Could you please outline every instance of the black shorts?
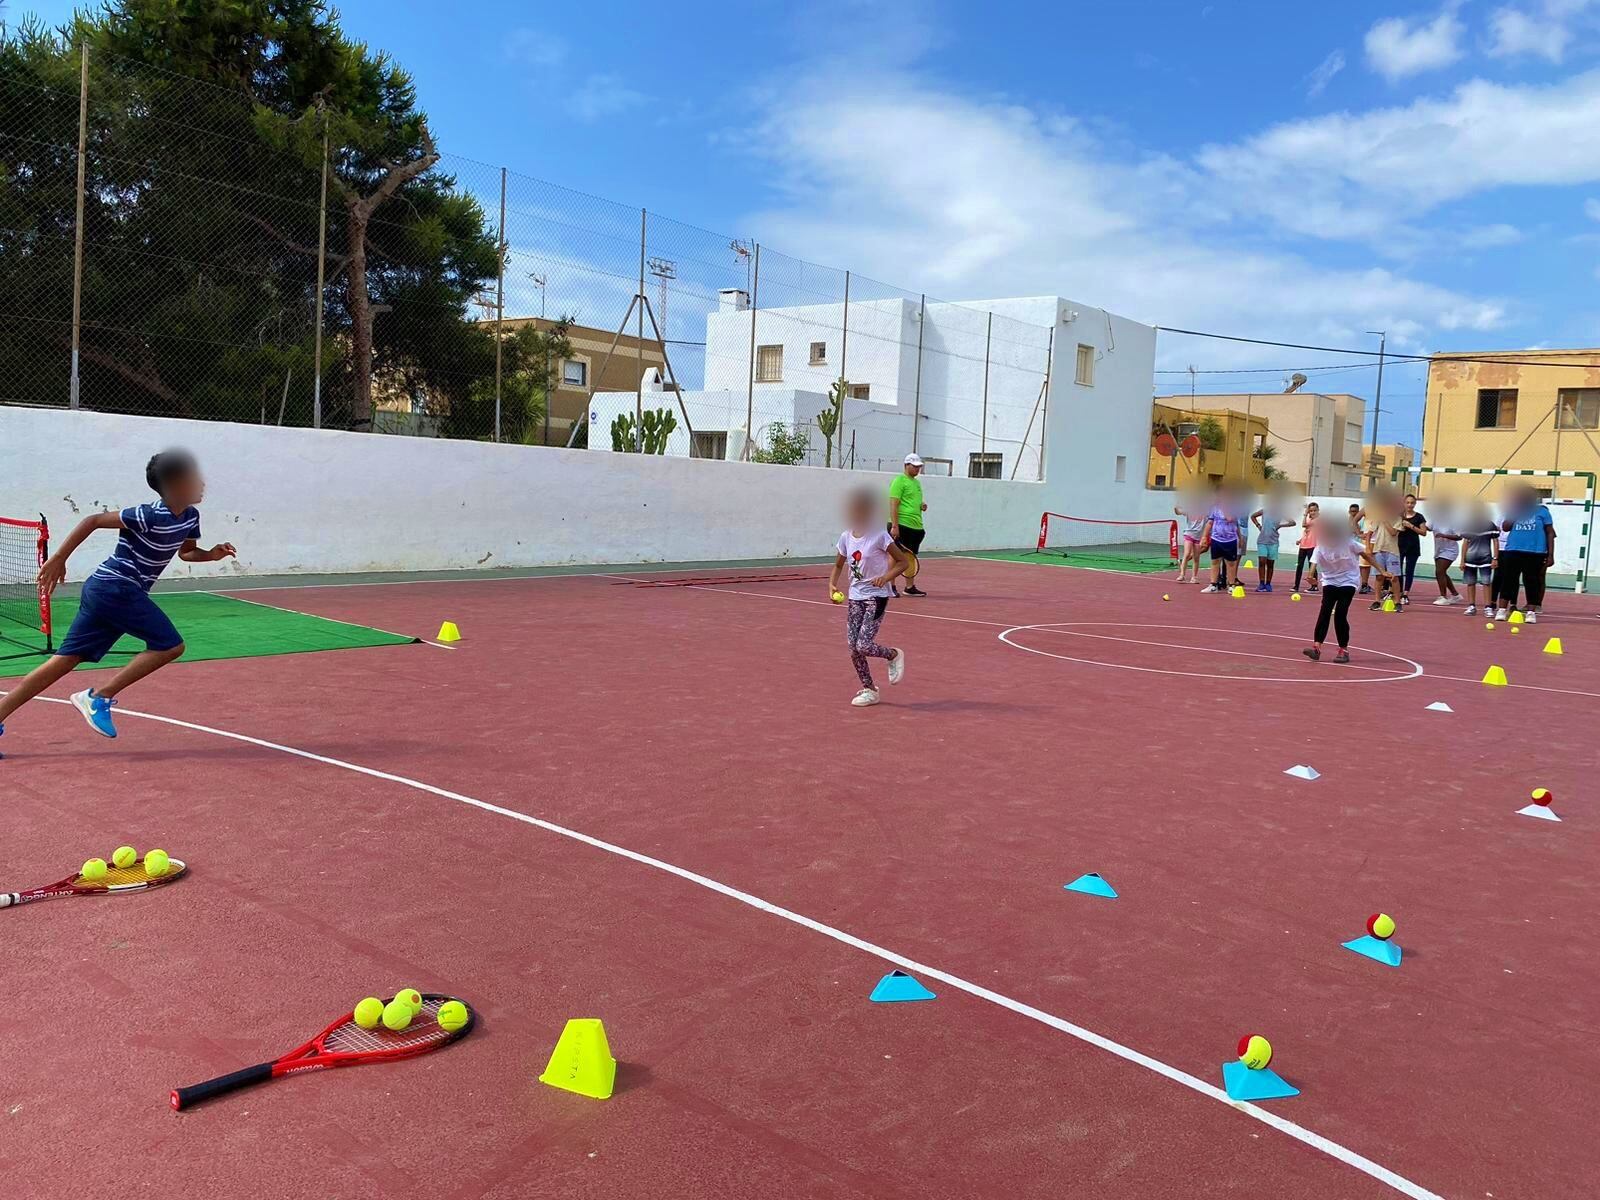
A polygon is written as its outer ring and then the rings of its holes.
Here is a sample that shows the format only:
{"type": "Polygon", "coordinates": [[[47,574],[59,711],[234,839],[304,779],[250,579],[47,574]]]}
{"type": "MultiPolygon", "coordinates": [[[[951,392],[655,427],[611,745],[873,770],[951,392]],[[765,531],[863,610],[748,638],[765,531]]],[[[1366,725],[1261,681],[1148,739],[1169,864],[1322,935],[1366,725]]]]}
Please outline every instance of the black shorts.
{"type": "Polygon", "coordinates": [[[913,529],[902,525],[896,542],[901,548],[913,554],[919,554],[925,536],[926,530],[922,528],[913,529]]]}
{"type": "Polygon", "coordinates": [[[1212,541],[1210,548],[1210,555],[1212,562],[1237,561],[1239,554],[1239,542],[1220,542],[1212,541]]]}

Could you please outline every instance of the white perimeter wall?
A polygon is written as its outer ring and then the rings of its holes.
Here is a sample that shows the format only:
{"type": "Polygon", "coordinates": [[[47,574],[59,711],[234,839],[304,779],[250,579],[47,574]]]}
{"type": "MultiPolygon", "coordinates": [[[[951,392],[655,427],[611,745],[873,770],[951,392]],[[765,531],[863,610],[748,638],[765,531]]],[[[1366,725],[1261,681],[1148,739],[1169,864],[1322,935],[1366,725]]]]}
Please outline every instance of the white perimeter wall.
{"type": "MultiPolygon", "coordinates": [[[[173,564],[171,575],[194,575],[423,570],[827,555],[838,538],[842,497],[854,485],[887,492],[889,474],[583,451],[0,406],[0,515],[27,516],[44,511],[57,542],[82,515],[152,499],[143,480],[144,464],[157,450],[180,444],[199,455],[209,483],[202,519],[204,544],[231,540],[239,549],[237,564],[173,564]]],[[[1044,485],[961,479],[925,479],[931,550],[1031,546],[1046,499],[1044,485]]],[[[110,550],[111,537],[101,534],[75,556],[69,578],[80,579],[110,550]]]]}

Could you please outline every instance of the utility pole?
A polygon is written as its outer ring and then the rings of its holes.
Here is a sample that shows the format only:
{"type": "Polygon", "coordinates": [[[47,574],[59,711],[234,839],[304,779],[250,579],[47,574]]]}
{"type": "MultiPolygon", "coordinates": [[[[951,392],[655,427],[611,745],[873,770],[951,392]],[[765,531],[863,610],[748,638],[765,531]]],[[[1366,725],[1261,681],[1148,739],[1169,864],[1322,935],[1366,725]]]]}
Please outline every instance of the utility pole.
{"type": "Polygon", "coordinates": [[[327,198],[329,167],[329,134],[327,113],[319,99],[317,107],[323,127],[323,137],[319,213],[317,275],[315,305],[313,409],[313,427],[320,429],[322,424],[322,355],[327,225],[327,198]]]}
{"type": "Polygon", "coordinates": [[[89,61],[89,48],[86,42],[80,46],[80,85],[74,237],[74,252],[69,407],[74,410],[80,407],[81,394],[80,367],[80,344],[82,285],[85,243],[85,206],[89,61]]]}
{"type": "Polygon", "coordinates": [[[1386,331],[1367,331],[1369,335],[1380,336],[1380,344],[1378,370],[1374,407],[1374,417],[1369,452],[1368,472],[1376,467],[1376,452],[1381,414],[1381,403],[1386,345],[1386,331]]]}

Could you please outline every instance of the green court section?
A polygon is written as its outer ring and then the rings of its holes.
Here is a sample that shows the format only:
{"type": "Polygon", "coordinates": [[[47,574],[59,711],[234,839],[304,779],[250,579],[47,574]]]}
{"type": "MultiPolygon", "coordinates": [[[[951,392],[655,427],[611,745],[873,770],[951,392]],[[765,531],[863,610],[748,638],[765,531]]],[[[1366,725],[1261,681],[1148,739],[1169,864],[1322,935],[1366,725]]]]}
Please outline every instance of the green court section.
{"type": "MultiPolygon", "coordinates": [[[[185,662],[259,657],[320,651],[412,644],[420,639],[206,592],[157,593],[152,598],[170,616],[186,643],[185,662]]],[[[58,645],[77,612],[77,598],[58,598],[52,607],[58,645]]],[[[0,677],[13,677],[28,673],[40,660],[39,656],[7,658],[0,654],[0,677]]],[[[125,662],[143,648],[142,644],[124,637],[99,666],[112,668],[125,662]]],[[[20,648],[7,642],[6,653],[20,648]]]]}
{"type": "Polygon", "coordinates": [[[1158,543],[1121,543],[1078,547],[1047,547],[1043,550],[1011,551],[969,551],[963,557],[990,559],[1047,565],[1070,566],[1142,574],[1174,572],[1178,566],[1167,545],[1158,543]]]}

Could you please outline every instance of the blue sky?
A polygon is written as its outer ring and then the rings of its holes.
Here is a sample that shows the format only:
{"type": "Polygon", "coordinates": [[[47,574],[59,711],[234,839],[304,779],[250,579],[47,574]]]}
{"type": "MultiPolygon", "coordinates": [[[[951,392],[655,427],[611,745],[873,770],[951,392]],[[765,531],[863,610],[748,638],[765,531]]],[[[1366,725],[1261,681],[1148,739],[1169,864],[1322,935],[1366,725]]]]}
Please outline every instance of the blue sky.
{"type": "MultiPolygon", "coordinates": [[[[1385,328],[1400,351],[1600,345],[1600,0],[1307,4],[1248,2],[998,3],[595,3],[561,9],[495,0],[447,5],[411,0],[348,0],[339,6],[347,31],[393,53],[414,75],[443,149],[769,246],[948,299],[1057,292],[1149,322],[1318,344],[1376,347],[1364,331],[1385,328]]],[[[1261,373],[1200,376],[1201,390],[1278,390],[1283,371],[1347,362],[1348,358],[1162,336],[1159,367],[1261,373]]],[[[1386,374],[1383,440],[1417,441],[1423,370],[1404,365],[1386,374]]],[[[1374,371],[1313,372],[1313,386],[1371,396],[1374,371]]],[[[23,0],[9,9],[59,19],[70,5],[23,0]]],[[[1186,390],[1187,376],[1163,375],[1160,384],[1186,390]]]]}

